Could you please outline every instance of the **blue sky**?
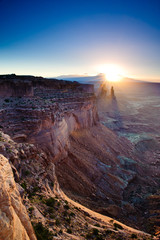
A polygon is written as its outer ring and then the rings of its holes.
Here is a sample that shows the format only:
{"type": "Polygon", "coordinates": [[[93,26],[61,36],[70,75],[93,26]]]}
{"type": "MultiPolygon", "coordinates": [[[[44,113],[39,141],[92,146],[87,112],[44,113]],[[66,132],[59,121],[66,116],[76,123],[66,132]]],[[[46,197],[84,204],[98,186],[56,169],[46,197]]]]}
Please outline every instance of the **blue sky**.
{"type": "Polygon", "coordinates": [[[98,74],[98,66],[106,64],[115,64],[123,68],[126,75],[131,77],[149,79],[160,79],[160,0],[133,0],[109,0],[101,0],[89,1],[79,0],[75,1],[69,0],[64,1],[34,0],[30,1],[14,0],[10,1],[6,0],[0,0],[0,74],[8,73],[40,75],[49,77],[67,74],[98,74]]]}

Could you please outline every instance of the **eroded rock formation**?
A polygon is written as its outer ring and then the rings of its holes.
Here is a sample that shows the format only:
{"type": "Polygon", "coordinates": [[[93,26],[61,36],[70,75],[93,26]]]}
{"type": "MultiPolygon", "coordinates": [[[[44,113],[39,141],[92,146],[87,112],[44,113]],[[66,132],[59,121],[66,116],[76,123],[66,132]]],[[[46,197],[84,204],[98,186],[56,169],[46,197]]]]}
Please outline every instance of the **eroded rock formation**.
{"type": "Polygon", "coordinates": [[[11,167],[7,159],[2,155],[0,155],[0,239],[3,240],[36,240],[36,238],[29,218],[26,209],[22,203],[20,195],[15,183],[11,167]]]}

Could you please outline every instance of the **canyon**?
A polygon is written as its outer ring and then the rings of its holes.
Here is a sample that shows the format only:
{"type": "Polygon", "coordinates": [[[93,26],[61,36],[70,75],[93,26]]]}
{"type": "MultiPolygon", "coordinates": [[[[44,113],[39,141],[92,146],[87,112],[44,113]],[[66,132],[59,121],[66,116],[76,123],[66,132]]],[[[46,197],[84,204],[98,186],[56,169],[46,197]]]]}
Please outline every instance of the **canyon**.
{"type": "MultiPolygon", "coordinates": [[[[46,234],[46,239],[56,238],[61,239],[119,239],[128,239],[132,237],[151,239],[150,234],[156,234],[159,230],[159,214],[158,210],[159,202],[159,169],[147,160],[152,157],[152,151],[148,151],[143,157],[141,149],[135,153],[134,144],[125,137],[108,128],[104,122],[104,108],[110,108],[104,104],[114,100],[107,97],[99,100],[95,94],[93,85],[53,79],[44,79],[40,77],[8,75],[1,75],[0,80],[0,142],[1,166],[0,179],[7,184],[2,185],[3,198],[0,204],[0,224],[2,233],[0,239],[4,239],[6,233],[6,239],[36,239],[41,229],[41,235],[46,234]],[[91,210],[110,217],[104,221],[102,215],[95,215],[87,209],[91,210]],[[16,225],[21,223],[19,232],[16,225]],[[125,224],[130,225],[130,230],[125,224]],[[148,234],[141,231],[148,231],[148,234]]],[[[154,157],[153,162],[157,162],[157,156],[154,157]]],[[[160,149],[158,144],[155,149],[160,149]]]]}

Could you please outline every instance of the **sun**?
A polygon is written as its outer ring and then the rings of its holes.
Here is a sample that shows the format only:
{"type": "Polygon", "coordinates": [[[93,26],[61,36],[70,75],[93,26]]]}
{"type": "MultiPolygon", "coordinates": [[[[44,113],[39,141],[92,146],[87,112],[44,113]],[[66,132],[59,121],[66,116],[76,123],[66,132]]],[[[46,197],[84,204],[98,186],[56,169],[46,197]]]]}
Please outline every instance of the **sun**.
{"type": "Polygon", "coordinates": [[[102,65],[99,67],[99,71],[104,74],[105,74],[105,76],[106,80],[112,82],[116,82],[120,81],[123,77],[124,76],[124,72],[118,65],[110,64],[105,64],[107,65],[102,65]]]}

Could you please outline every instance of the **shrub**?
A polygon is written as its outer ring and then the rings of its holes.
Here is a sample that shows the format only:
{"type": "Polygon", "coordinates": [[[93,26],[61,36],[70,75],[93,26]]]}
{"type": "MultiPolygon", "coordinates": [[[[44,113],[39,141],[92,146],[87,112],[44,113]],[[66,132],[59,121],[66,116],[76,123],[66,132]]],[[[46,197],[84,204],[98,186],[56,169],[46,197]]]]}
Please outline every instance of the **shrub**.
{"type": "Polygon", "coordinates": [[[39,196],[39,200],[43,202],[43,196],[41,196],[43,195],[39,196]]]}
{"type": "Polygon", "coordinates": [[[49,214],[49,216],[52,220],[53,219],[55,218],[54,214],[49,214]]]}
{"type": "MultiPolygon", "coordinates": [[[[29,188],[27,191],[28,195],[29,200],[30,199],[35,196],[37,191],[40,191],[40,188],[37,186],[33,187],[33,188],[30,192],[29,188]]],[[[39,198],[38,200],[40,200],[39,198]]]]}
{"type": "Polygon", "coordinates": [[[96,228],[92,229],[92,231],[93,235],[97,235],[96,236],[99,234],[99,230],[96,228]]]}
{"type": "MultiPolygon", "coordinates": [[[[98,235],[97,237],[96,235],[96,240],[104,240],[104,239],[102,235],[98,235]]],[[[121,238],[121,240],[122,240],[122,239],[121,238]]]]}
{"type": "Polygon", "coordinates": [[[30,171],[28,170],[27,169],[24,173],[25,177],[26,176],[30,175],[30,171]]]}
{"type": "Polygon", "coordinates": [[[105,233],[107,235],[109,235],[114,232],[111,230],[106,230],[105,233]]]}
{"type": "Polygon", "coordinates": [[[96,223],[95,226],[100,227],[100,224],[98,223],[96,223]]]}
{"type": "Polygon", "coordinates": [[[63,214],[64,218],[65,217],[68,215],[67,211],[64,211],[63,214]]]}
{"type": "Polygon", "coordinates": [[[81,210],[77,207],[74,208],[79,211],[81,210]]]}
{"type": "Polygon", "coordinates": [[[55,199],[51,197],[48,199],[47,198],[45,202],[47,206],[53,207],[55,204],[55,199]]]}
{"type": "Polygon", "coordinates": [[[69,206],[67,204],[63,207],[67,210],[69,210],[69,206]]]}
{"type": "Polygon", "coordinates": [[[34,207],[31,207],[28,209],[31,214],[34,209],[34,207]]]}
{"type": "Polygon", "coordinates": [[[49,213],[53,213],[54,212],[54,208],[53,207],[49,207],[48,211],[49,213]]]}
{"type": "Polygon", "coordinates": [[[72,232],[72,230],[71,229],[67,229],[67,233],[71,234],[72,232]]]}
{"type": "Polygon", "coordinates": [[[137,235],[136,234],[132,234],[131,237],[132,238],[137,238],[137,235]]]}
{"type": "Polygon", "coordinates": [[[71,217],[75,216],[75,215],[72,211],[70,214],[71,217]]]}
{"type": "Polygon", "coordinates": [[[120,224],[116,223],[114,223],[114,228],[117,229],[118,228],[119,229],[123,229],[123,228],[120,224]]]}
{"type": "Polygon", "coordinates": [[[37,239],[38,240],[52,240],[53,238],[53,233],[49,231],[47,227],[43,226],[41,222],[35,224],[33,224],[33,226],[37,239]]]}
{"type": "Polygon", "coordinates": [[[92,239],[92,234],[88,233],[87,232],[86,239],[92,239]]]}
{"type": "Polygon", "coordinates": [[[62,234],[63,233],[61,229],[59,232],[59,234],[62,234]]]}
{"type": "Polygon", "coordinates": [[[51,182],[51,187],[54,187],[54,182],[51,182]]]}
{"type": "Polygon", "coordinates": [[[26,191],[27,190],[27,186],[25,180],[21,185],[22,188],[26,191]]]}
{"type": "Polygon", "coordinates": [[[38,186],[36,186],[34,187],[33,188],[32,192],[35,193],[41,190],[40,189],[38,186]]]}
{"type": "Polygon", "coordinates": [[[12,151],[10,148],[6,147],[6,151],[9,153],[13,152],[12,151]]]}
{"type": "Polygon", "coordinates": [[[66,217],[66,222],[70,224],[71,220],[69,217],[67,219],[66,217]]]}
{"type": "Polygon", "coordinates": [[[55,223],[57,226],[60,225],[60,222],[57,218],[55,223]]]}

